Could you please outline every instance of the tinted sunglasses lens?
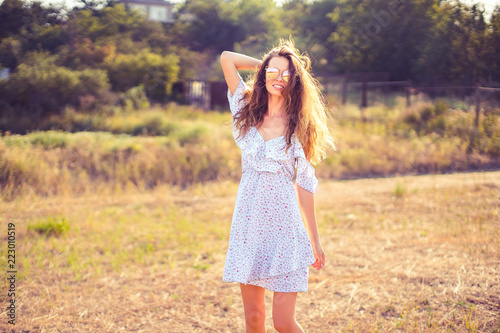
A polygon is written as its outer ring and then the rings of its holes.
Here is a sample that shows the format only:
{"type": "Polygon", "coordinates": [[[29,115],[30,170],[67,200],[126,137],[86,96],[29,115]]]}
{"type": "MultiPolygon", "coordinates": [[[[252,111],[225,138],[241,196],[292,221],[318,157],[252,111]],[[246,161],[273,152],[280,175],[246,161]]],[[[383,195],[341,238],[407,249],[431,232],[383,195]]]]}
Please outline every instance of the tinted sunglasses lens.
{"type": "Polygon", "coordinates": [[[277,78],[279,74],[279,71],[277,69],[273,68],[268,68],[266,71],[266,78],[272,80],[277,78]]]}
{"type": "Polygon", "coordinates": [[[284,71],[282,76],[284,81],[287,82],[289,81],[290,75],[289,71],[284,71]]]}

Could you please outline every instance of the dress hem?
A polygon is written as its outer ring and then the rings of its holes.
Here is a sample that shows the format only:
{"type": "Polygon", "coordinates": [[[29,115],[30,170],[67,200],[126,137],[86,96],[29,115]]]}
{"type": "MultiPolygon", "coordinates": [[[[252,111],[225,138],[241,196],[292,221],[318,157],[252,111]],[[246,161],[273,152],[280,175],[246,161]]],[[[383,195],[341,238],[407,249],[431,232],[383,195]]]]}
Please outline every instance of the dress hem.
{"type": "MultiPolygon", "coordinates": [[[[224,273],[223,275],[222,282],[229,283],[235,282],[240,283],[247,285],[252,285],[260,287],[271,291],[278,292],[308,292],[308,278],[306,278],[305,282],[302,286],[306,288],[296,288],[296,290],[288,290],[284,291],[269,285],[266,286],[258,285],[258,281],[266,280],[272,278],[281,276],[287,274],[289,274],[304,268],[309,272],[309,265],[306,266],[303,266],[291,271],[283,272],[279,274],[265,277],[258,279],[254,279],[247,281],[243,281],[242,279],[234,278],[224,278],[224,273]]],[[[309,275],[309,273],[306,274],[309,275]]]]}
{"type": "Polygon", "coordinates": [[[249,282],[244,282],[233,280],[222,280],[223,283],[239,283],[247,285],[251,285],[263,288],[270,291],[277,292],[309,292],[309,290],[308,289],[304,290],[286,291],[276,290],[273,290],[277,288],[268,287],[264,287],[253,284],[249,282]]]}

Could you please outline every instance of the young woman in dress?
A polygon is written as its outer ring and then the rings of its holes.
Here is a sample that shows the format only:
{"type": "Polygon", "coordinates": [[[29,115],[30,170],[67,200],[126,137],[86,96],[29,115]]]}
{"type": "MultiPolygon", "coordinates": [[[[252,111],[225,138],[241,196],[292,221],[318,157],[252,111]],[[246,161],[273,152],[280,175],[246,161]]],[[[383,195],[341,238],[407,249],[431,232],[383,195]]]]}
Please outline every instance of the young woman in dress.
{"type": "Polygon", "coordinates": [[[305,55],[301,55],[291,41],[281,41],[279,46],[271,50],[262,61],[242,54],[226,51],[221,54],[221,64],[228,87],[228,97],[233,117],[233,135],[242,152],[243,175],[239,188],[231,229],[230,242],[224,270],[223,282],[239,282],[244,306],[246,332],[265,332],[265,289],[274,291],[272,312],[274,328],[280,333],[303,332],[302,328],[295,318],[295,306],[298,291],[307,291],[308,267],[312,266],[318,270],[325,266],[325,255],[320,241],[315,214],[314,191],[318,183],[310,162],[316,163],[325,157],[328,147],[335,149],[327,123],[328,115],[320,93],[320,85],[310,74],[310,59],[305,55]],[[252,87],[248,87],[239,75],[238,70],[255,70],[252,87]],[[296,184],[292,185],[292,176],[296,176],[296,184]]]}

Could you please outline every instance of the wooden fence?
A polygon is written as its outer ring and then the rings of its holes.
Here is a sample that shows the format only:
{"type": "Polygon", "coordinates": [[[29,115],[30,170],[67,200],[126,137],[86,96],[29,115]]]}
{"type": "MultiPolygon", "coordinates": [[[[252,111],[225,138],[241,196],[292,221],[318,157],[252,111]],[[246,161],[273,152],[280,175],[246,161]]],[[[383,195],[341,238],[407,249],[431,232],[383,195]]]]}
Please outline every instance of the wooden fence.
{"type": "Polygon", "coordinates": [[[204,110],[229,109],[229,106],[227,96],[228,87],[225,81],[190,81],[186,82],[177,82],[174,84],[173,91],[174,99],[178,102],[185,104],[193,105],[204,110]]]}

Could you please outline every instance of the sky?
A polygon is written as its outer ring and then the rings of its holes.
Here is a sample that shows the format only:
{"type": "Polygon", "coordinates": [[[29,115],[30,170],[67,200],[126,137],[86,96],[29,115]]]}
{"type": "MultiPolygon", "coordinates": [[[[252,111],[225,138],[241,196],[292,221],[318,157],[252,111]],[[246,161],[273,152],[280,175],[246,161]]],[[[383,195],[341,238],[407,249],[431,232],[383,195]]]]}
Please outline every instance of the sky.
{"type": "Polygon", "coordinates": [[[463,3],[470,5],[476,3],[483,4],[485,8],[486,16],[487,17],[489,18],[491,15],[495,7],[495,5],[500,5],[500,0],[483,0],[479,1],[467,0],[462,0],[463,3]]]}
{"type": "MultiPolygon", "coordinates": [[[[486,18],[489,18],[495,7],[495,5],[500,5],[500,0],[460,0],[466,4],[472,4],[476,3],[484,5],[486,14],[486,18]]],[[[43,2],[41,3],[58,5],[65,4],[69,7],[69,6],[73,7],[77,1],[73,0],[40,0],[43,2]]],[[[285,0],[275,0],[276,3],[281,4],[285,0]]],[[[170,0],[174,3],[182,2],[182,0],[170,0]]],[[[4,1],[0,0],[0,3],[4,1]]]]}

